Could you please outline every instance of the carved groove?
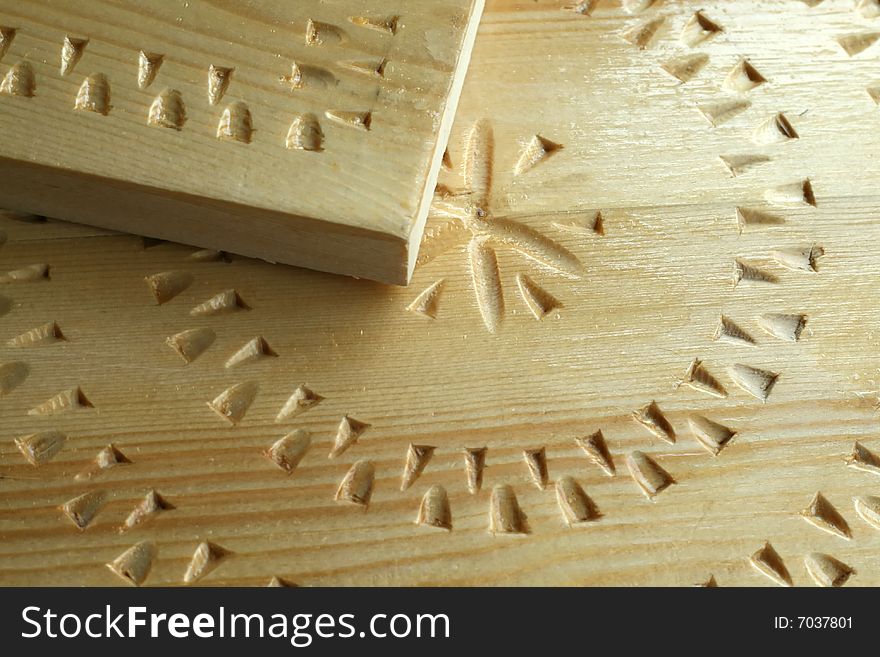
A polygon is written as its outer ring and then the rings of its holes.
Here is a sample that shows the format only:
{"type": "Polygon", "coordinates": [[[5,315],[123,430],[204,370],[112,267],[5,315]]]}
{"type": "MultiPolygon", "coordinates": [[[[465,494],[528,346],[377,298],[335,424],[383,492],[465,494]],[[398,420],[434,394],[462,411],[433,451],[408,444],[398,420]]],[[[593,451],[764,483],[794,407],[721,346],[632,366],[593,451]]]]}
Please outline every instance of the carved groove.
{"type": "Polygon", "coordinates": [[[765,403],[777,380],[780,374],[773,372],[764,370],[741,364],[736,364],[727,369],[732,379],[738,386],[751,395],[765,403]]]}
{"type": "Polygon", "coordinates": [[[16,28],[13,28],[4,26],[0,26],[0,59],[1,61],[8,51],[17,33],[16,28]]]}
{"type": "Polygon", "coordinates": [[[478,235],[509,246],[542,265],[569,277],[577,279],[583,274],[583,266],[577,257],[561,245],[526,225],[508,219],[495,217],[490,221],[481,223],[474,226],[474,230],[478,235]]]}
{"type": "Polygon", "coordinates": [[[562,307],[561,302],[548,292],[536,283],[528,276],[519,272],[516,277],[516,282],[522,298],[524,302],[534,316],[536,320],[540,321],[551,312],[562,307]]]}
{"type": "Polygon", "coordinates": [[[660,68],[682,83],[686,83],[697,75],[709,61],[709,56],[703,53],[695,53],[674,57],[662,64],[660,68]]]}
{"type": "Polygon", "coordinates": [[[97,73],[89,76],[84,80],[79,89],[75,100],[74,109],[81,111],[88,111],[107,116],[110,110],[110,85],[105,75],[101,73],[97,73]]]}
{"type": "Polygon", "coordinates": [[[76,387],[61,392],[39,405],[29,410],[27,415],[47,415],[72,410],[94,407],[90,400],[85,395],[80,387],[76,387]]]}
{"type": "Polygon", "coordinates": [[[523,457],[532,478],[536,486],[541,490],[545,490],[549,482],[548,468],[546,454],[546,450],[544,446],[534,449],[528,449],[523,451],[523,457]]]}
{"type": "Polygon", "coordinates": [[[727,397],[727,392],[723,385],[704,367],[700,359],[695,359],[688,368],[683,379],[676,384],[676,387],[682,386],[686,386],[698,391],[717,397],[722,398],[727,397]]]}
{"type": "Polygon", "coordinates": [[[861,444],[857,440],[854,444],[852,453],[845,461],[848,466],[852,468],[876,475],[880,475],[880,458],[861,444]]]}
{"type": "Polygon", "coordinates": [[[720,126],[746,110],[752,105],[748,100],[723,100],[721,101],[699,105],[697,108],[709,122],[714,127],[720,126]]]}
{"type": "Polygon", "coordinates": [[[519,176],[533,168],[562,149],[563,146],[539,135],[534,135],[524,146],[518,159],[514,167],[514,175],[519,176]]]}
{"type": "MultiPolygon", "coordinates": [[[[279,82],[287,87],[292,91],[308,87],[312,87],[325,89],[337,85],[338,81],[335,75],[326,69],[321,67],[293,62],[291,65],[291,74],[279,77],[279,82]]],[[[355,64],[353,63],[347,67],[355,69],[355,64]]]]}
{"type": "Polygon", "coordinates": [[[194,316],[208,316],[233,312],[240,310],[249,310],[250,308],[243,300],[236,290],[232,289],[228,289],[218,294],[193,308],[189,313],[194,316]]]}
{"type": "Polygon", "coordinates": [[[476,207],[484,211],[488,210],[493,178],[494,144],[494,134],[490,121],[483,119],[476,122],[467,133],[465,141],[465,156],[462,162],[462,172],[464,183],[472,197],[472,201],[476,207]]]}
{"type": "Polygon", "coordinates": [[[341,30],[335,26],[330,24],[309,19],[307,22],[305,34],[305,44],[311,46],[318,46],[330,41],[340,43],[343,39],[343,34],[341,30]]]}
{"type": "Polygon", "coordinates": [[[158,550],[154,543],[147,541],[143,541],[126,550],[110,563],[106,564],[109,569],[126,582],[135,586],[141,586],[149,575],[153,564],[158,554],[158,550]]]}
{"type": "Polygon", "coordinates": [[[584,0],[569,8],[576,13],[586,16],[590,16],[599,4],[601,0],[584,0]]]}
{"type": "Polygon", "coordinates": [[[530,533],[526,516],[519,504],[515,493],[512,487],[508,485],[498,485],[492,491],[490,502],[490,532],[494,534],[523,535],[530,533]]]}
{"type": "Polygon", "coordinates": [[[238,101],[227,106],[224,110],[219,121],[216,134],[217,139],[225,141],[233,141],[246,144],[250,144],[252,140],[254,130],[251,113],[245,103],[238,101]]]}
{"type": "Polygon", "coordinates": [[[372,495],[375,472],[374,466],[370,461],[362,460],[354,463],[339,485],[335,498],[338,501],[344,501],[367,508],[372,495]]]}
{"type": "Polygon", "coordinates": [[[774,144],[800,138],[797,132],[783,113],[778,113],[772,116],[757,126],[753,133],[753,140],[759,144],[774,144]]]}
{"type": "MultiPolygon", "coordinates": [[[[325,68],[294,62],[290,66],[290,75],[284,75],[278,80],[292,91],[308,88],[321,89],[329,89],[336,86],[339,82],[335,75],[325,68]]],[[[339,62],[340,66],[375,77],[382,77],[385,72],[385,59],[381,63],[353,62],[339,62]]]]}
{"type": "Polygon", "coordinates": [[[467,479],[467,486],[470,493],[475,494],[481,490],[486,460],[487,450],[486,446],[478,448],[465,448],[464,450],[466,475],[467,479]]]}
{"type": "Polygon", "coordinates": [[[771,158],[763,155],[754,155],[745,154],[741,155],[723,155],[719,157],[732,176],[736,177],[757,166],[771,161],[771,158]]]}
{"type": "Polygon", "coordinates": [[[727,445],[737,432],[721,424],[699,415],[693,415],[688,418],[688,422],[692,433],[697,441],[709,452],[717,456],[727,445]]]}
{"type": "Polygon", "coordinates": [[[682,42],[692,48],[713,37],[719,33],[723,32],[723,28],[705,15],[702,10],[698,10],[689,20],[684,27],[680,37],[682,42]]]}
{"type": "Polygon", "coordinates": [[[449,151],[448,146],[444,151],[442,158],[441,167],[448,171],[453,171],[453,165],[451,157],[449,151]]]}
{"type": "Polygon", "coordinates": [[[189,255],[190,259],[197,262],[223,262],[228,263],[232,262],[232,257],[227,252],[210,249],[200,249],[189,255]]]}
{"type": "Polygon", "coordinates": [[[340,125],[362,131],[369,131],[372,123],[372,113],[369,111],[354,111],[332,110],[326,110],[325,115],[329,120],[340,125]]]}
{"type": "Polygon", "coordinates": [[[574,478],[569,476],[565,476],[557,480],[555,487],[558,505],[568,526],[596,521],[601,515],[596,505],[574,478]]]}
{"type": "Polygon", "coordinates": [[[398,26],[399,16],[386,17],[388,18],[364,17],[349,17],[349,21],[354,25],[371,29],[380,32],[392,35],[396,34],[398,26]]]}
{"type": "Polygon", "coordinates": [[[778,250],[773,253],[774,260],[781,265],[789,269],[809,272],[814,273],[818,271],[818,266],[817,262],[818,258],[824,255],[824,247],[813,245],[805,248],[784,249],[778,250]]]}
{"type": "Polygon", "coordinates": [[[776,583],[782,586],[793,586],[790,574],[781,557],[769,542],[766,542],[763,547],[753,554],[750,559],[750,562],[755,569],[776,583]]]}
{"type": "Polygon", "coordinates": [[[304,385],[299,385],[287,400],[275,419],[275,423],[279,423],[291,419],[317,405],[325,398],[304,385]]]}
{"type": "Polygon", "coordinates": [[[786,206],[808,205],[816,207],[817,203],[810,179],[805,179],[802,181],[791,183],[780,186],[767,190],[764,195],[765,199],[770,203],[786,206]]]}
{"type": "Polygon", "coordinates": [[[147,89],[154,81],[163,62],[164,58],[162,54],[140,51],[138,63],[138,77],[137,75],[138,87],[142,90],[147,89]]]}
{"type": "Polygon", "coordinates": [[[227,67],[219,67],[212,64],[209,68],[208,77],[208,96],[209,104],[213,106],[218,104],[225,94],[228,89],[234,69],[227,67]]]}
{"type": "Polygon", "coordinates": [[[746,228],[752,226],[775,226],[782,225],[786,222],[782,217],[760,210],[752,209],[741,207],[736,207],[736,218],[740,233],[746,228]]]}
{"type": "Polygon", "coordinates": [[[314,114],[307,113],[298,115],[294,118],[290,126],[286,139],[286,148],[294,150],[301,150],[315,152],[319,152],[323,150],[324,135],[317,118],[314,114]]]}
{"type": "Polygon", "coordinates": [[[751,264],[746,263],[739,259],[735,259],[734,264],[733,286],[735,287],[744,281],[750,283],[757,283],[762,284],[766,283],[773,284],[778,283],[778,277],[773,274],[751,264]]]}
{"type": "Polygon", "coordinates": [[[839,37],[837,41],[846,54],[852,57],[862,52],[880,40],[880,33],[876,32],[866,32],[846,35],[839,37]]]}
{"type": "Polygon", "coordinates": [[[856,8],[857,12],[864,18],[869,19],[877,18],[880,14],[880,0],[858,0],[856,8]]]}
{"type": "Polygon", "coordinates": [[[797,342],[799,339],[807,320],[806,315],[794,314],[787,314],[770,313],[762,315],[758,319],[758,324],[767,333],[779,339],[791,342],[797,342]]]}
{"type": "Polygon", "coordinates": [[[714,333],[713,339],[720,340],[734,344],[743,344],[751,346],[755,346],[756,342],[752,336],[734,322],[722,314],[719,319],[719,324],[714,333]]]}
{"type": "Polygon", "coordinates": [[[266,452],[267,457],[288,474],[292,474],[308,450],[311,444],[311,434],[303,429],[296,429],[274,443],[266,452]]]}
{"type": "Polygon", "coordinates": [[[100,450],[93,461],[85,468],[75,476],[75,480],[88,480],[105,470],[116,466],[129,464],[132,462],[121,451],[112,444],[110,444],[100,450]]]}
{"type": "Polygon", "coordinates": [[[27,377],[30,370],[28,364],[18,361],[13,361],[0,364],[0,397],[7,395],[17,388],[27,377]]]}
{"type": "Polygon", "coordinates": [[[820,553],[812,553],[804,558],[804,564],[808,573],[817,585],[825,587],[839,587],[844,585],[855,572],[851,567],[837,559],[829,555],[820,553]]]}
{"type": "Polygon", "coordinates": [[[50,269],[49,265],[40,263],[29,265],[20,269],[12,270],[0,276],[0,283],[32,282],[50,279],[50,269]]]}
{"type": "Polygon", "coordinates": [[[809,523],[822,530],[848,540],[852,538],[852,534],[847,522],[832,504],[819,492],[817,492],[807,508],[799,513],[809,523]]]}
{"type": "Polygon", "coordinates": [[[266,587],[271,588],[296,588],[297,584],[291,582],[285,579],[273,576],[270,580],[266,585],[266,587]]]}
{"type": "Polygon", "coordinates": [[[180,131],[187,120],[185,105],[181,93],[174,89],[164,89],[154,100],[149,109],[147,123],[152,126],[168,128],[180,131]]]}
{"type": "Polygon", "coordinates": [[[868,524],[874,528],[880,530],[880,497],[874,496],[862,496],[853,498],[854,506],[856,513],[868,524]]]}
{"type": "MultiPolygon", "coordinates": [[[[373,78],[384,78],[388,64],[388,60],[383,58],[376,60],[361,60],[341,61],[337,63],[339,66],[373,78]]],[[[322,69],[318,69],[312,76],[312,79],[320,79],[325,86],[329,86],[332,84],[337,84],[336,78],[328,71],[322,69]]]]}
{"type": "Polygon", "coordinates": [[[746,93],[766,82],[766,78],[746,59],[742,59],[728,74],[725,79],[723,86],[730,91],[742,93],[746,93]]]}
{"type": "Polygon", "coordinates": [[[56,322],[49,322],[45,324],[27,331],[7,341],[7,346],[16,347],[22,347],[39,346],[66,341],[66,338],[56,322]]]}
{"type": "Polygon", "coordinates": [[[407,306],[407,310],[431,319],[436,319],[438,311],[439,301],[443,291],[445,283],[444,278],[436,281],[423,291],[407,306]]]}
{"type": "Polygon", "coordinates": [[[337,431],[333,445],[329,454],[329,458],[335,458],[341,455],[352,445],[358,441],[359,437],[372,425],[360,421],[345,415],[340,422],[337,431]]]}
{"type": "Polygon", "coordinates": [[[656,34],[664,24],[666,18],[661,17],[639,24],[625,31],[621,36],[627,41],[642,50],[646,49],[656,34]]]}
{"type": "Polygon", "coordinates": [[[404,491],[410,488],[415,481],[420,476],[431,459],[435,450],[435,446],[423,445],[417,445],[410,443],[407,452],[406,459],[402,476],[400,490],[404,491]]]}
{"type": "Polygon", "coordinates": [[[214,412],[234,426],[243,419],[248,409],[255,399],[259,387],[257,382],[245,382],[232,386],[221,393],[212,401],[207,404],[214,412]]]}
{"type": "Polygon", "coordinates": [[[631,476],[646,497],[651,501],[658,494],[670,486],[676,483],[672,476],[653,459],[640,451],[632,451],[626,458],[626,464],[631,476]]]}
{"type": "Polygon", "coordinates": [[[416,522],[419,526],[431,527],[451,531],[452,527],[452,518],[450,506],[446,490],[441,485],[433,485],[424,495],[420,504],[416,522]]]}
{"type": "Polygon", "coordinates": [[[614,476],[616,473],[616,467],[601,429],[597,431],[590,435],[585,437],[576,438],[575,441],[591,461],[605,472],[609,476],[614,476]]]}
{"type": "Polygon", "coordinates": [[[674,429],[669,421],[663,413],[655,400],[644,407],[632,413],[632,418],[641,425],[657,437],[670,444],[674,444],[676,440],[676,434],[674,429]]]}
{"type": "Polygon", "coordinates": [[[100,510],[105,504],[107,497],[107,492],[100,490],[95,490],[80,495],[68,501],[62,505],[61,509],[65,515],[78,529],[82,530],[86,529],[100,510]]]}
{"type": "Polygon", "coordinates": [[[62,76],[69,75],[74,69],[82,57],[89,41],[88,39],[65,36],[62,46],[61,57],[60,72],[62,76]]]}
{"type": "Polygon", "coordinates": [[[230,551],[212,542],[202,542],[197,547],[188,566],[183,578],[184,583],[189,584],[193,583],[203,578],[219,566],[221,562],[231,555],[230,551]]]}
{"type": "Polygon", "coordinates": [[[32,66],[27,62],[19,62],[12,66],[6,74],[0,84],[0,94],[10,95],[30,98],[35,95],[36,85],[35,75],[32,66]]]}
{"type": "Polygon", "coordinates": [[[172,510],[176,507],[168,502],[163,496],[153,489],[148,492],[143,499],[132,511],[125,520],[119,532],[125,532],[154,518],[163,511],[172,510]]]}
{"type": "Polygon", "coordinates": [[[278,355],[263,337],[259,336],[249,341],[231,356],[225,363],[225,367],[229,368],[255,362],[267,358],[277,357],[278,355]]]}
{"type": "Polygon", "coordinates": [[[479,311],[487,330],[493,334],[497,331],[502,321],[504,310],[504,300],[497,260],[495,252],[487,243],[485,238],[474,237],[469,243],[468,250],[473,286],[479,311]]]}
{"type": "Polygon", "coordinates": [[[148,287],[158,305],[163,305],[188,288],[192,283],[194,279],[192,275],[186,272],[176,271],[167,271],[144,277],[148,287]]]}
{"type": "Polygon", "coordinates": [[[214,342],[216,338],[216,334],[211,328],[198,328],[187,330],[166,338],[166,344],[170,347],[188,364],[192,362],[208,349],[214,342]]]}
{"type": "Polygon", "coordinates": [[[49,430],[32,434],[15,439],[15,445],[31,465],[37,467],[47,463],[63,448],[67,435],[55,430],[49,430]]]}
{"type": "Polygon", "coordinates": [[[566,222],[554,222],[553,226],[561,230],[580,234],[585,233],[593,233],[600,236],[605,236],[603,212],[599,209],[589,221],[577,220],[566,222]]]}

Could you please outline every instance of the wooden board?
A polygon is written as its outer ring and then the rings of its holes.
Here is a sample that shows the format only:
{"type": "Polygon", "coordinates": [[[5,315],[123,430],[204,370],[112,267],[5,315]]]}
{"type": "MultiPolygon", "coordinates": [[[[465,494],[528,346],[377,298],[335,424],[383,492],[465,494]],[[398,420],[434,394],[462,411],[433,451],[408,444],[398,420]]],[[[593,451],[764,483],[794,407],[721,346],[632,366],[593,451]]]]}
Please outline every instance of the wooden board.
{"type": "MultiPolygon", "coordinates": [[[[3,285],[7,311],[0,321],[4,341],[50,323],[44,339],[0,348],[6,388],[19,384],[0,399],[0,582],[13,585],[126,584],[104,565],[145,540],[159,549],[144,585],[182,585],[199,544],[209,542],[210,572],[191,568],[189,579],[204,585],[265,585],[274,576],[299,585],[694,585],[776,585],[780,559],[795,586],[814,584],[804,562],[813,553],[830,555],[855,570],[846,585],[880,585],[880,536],[862,499],[880,495],[880,479],[864,454],[848,465],[855,442],[879,456],[880,341],[877,192],[878,109],[868,90],[880,83],[878,45],[850,57],[838,39],[880,29],[845,0],[772,2],[668,1],[631,13],[614,2],[601,2],[590,16],[550,1],[494,0],[488,7],[451,140],[450,158],[412,287],[401,289],[216,254],[73,226],[3,220],[2,272],[47,263],[51,279],[3,285]],[[27,463],[13,440],[49,429],[66,433],[64,448],[38,468],[27,463]],[[206,405],[230,387],[250,382],[257,384],[254,400],[234,427],[206,405]],[[334,500],[341,482],[359,460],[374,464],[369,507],[334,500]],[[311,431],[311,442],[291,476],[264,454],[275,442],[298,429],[311,431]],[[437,485],[446,490],[451,531],[416,524],[422,499],[437,485]],[[105,502],[81,531],[59,507],[92,491],[106,492],[105,502]],[[748,91],[728,92],[723,82],[744,56],[765,81],[748,91]],[[152,489],[173,506],[120,533],[119,528],[152,489]],[[665,482],[635,457],[644,489],[630,475],[626,459],[636,451],[647,455],[676,481],[649,499],[645,494],[665,482]],[[720,28],[692,48],[679,37],[699,9],[720,28]],[[409,444],[435,448],[420,475],[401,491],[409,444]],[[344,415],[369,425],[343,453],[328,459],[344,415]],[[701,54],[707,57],[698,73],[684,84],[663,70],[671,59],[701,54]],[[579,445],[600,430],[616,467],[611,477],[579,445]],[[300,384],[324,398],[301,414],[275,422],[300,384]],[[193,316],[192,309],[230,288],[240,300],[228,314],[193,316]],[[62,398],[57,413],[27,412],[77,386],[92,407],[66,409],[62,398]],[[550,294],[534,307],[552,309],[538,322],[517,286],[520,273],[550,294]],[[781,111],[799,138],[765,142],[773,131],[755,130],[781,111]],[[735,102],[748,107],[713,126],[699,109],[735,102]],[[96,471],[95,458],[110,443],[132,463],[96,471]],[[530,150],[534,167],[514,176],[524,148],[536,135],[559,146],[530,150]],[[471,494],[465,461],[475,462],[486,446],[482,488],[471,494]],[[664,18],[643,49],[624,37],[636,27],[664,18]],[[527,463],[539,474],[543,446],[549,483],[540,489],[527,463]],[[154,279],[165,302],[158,306],[145,277],[180,272],[154,279]],[[567,477],[572,477],[602,515],[593,521],[589,506],[567,477]],[[733,175],[720,157],[748,156],[733,175]],[[467,183],[460,173],[466,152],[474,152],[467,183]],[[762,375],[740,365],[778,374],[771,390],[762,375]],[[837,513],[811,505],[818,491],[837,513]],[[815,205],[805,202],[803,180],[810,179],[815,205]],[[803,314],[805,326],[773,317],[803,314]],[[471,230],[442,213],[468,217],[471,230]],[[511,490],[527,520],[513,513],[511,490]],[[166,339],[190,354],[187,364],[166,339]]],[[[421,519],[446,524],[438,488],[421,519]]],[[[298,459],[304,439],[297,433],[286,442],[288,467],[298,459]]],[[[343,486],[343,496],[364,499],[363,478],[343,486]]],[[[414,476],[430,450],[415,449],[409,470],[414,476]]],[[[253,389],[243,386],[231,397],[245,400],[253,389]]]]}
{"type": "Polygon", "coordinates": [[[0,202],[4,207],[286,263],[398,284],[409,281],[484,0],[428,0],[417,2],[378,2],[369,0],[224,2],[165,0],[157,2],[6,0],[0,3],[0,128],[0,202]]]}

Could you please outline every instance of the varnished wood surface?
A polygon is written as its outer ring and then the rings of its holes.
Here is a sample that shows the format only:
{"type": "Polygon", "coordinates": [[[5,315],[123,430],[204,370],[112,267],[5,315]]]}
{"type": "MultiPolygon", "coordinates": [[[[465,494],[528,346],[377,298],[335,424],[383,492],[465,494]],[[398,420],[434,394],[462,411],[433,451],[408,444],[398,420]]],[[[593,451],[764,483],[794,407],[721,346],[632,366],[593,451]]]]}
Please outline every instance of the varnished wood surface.
{"type": "Polygon", "coordinates": [[[49,280],[4,284],[3,340],[55,321],[65,338],[0,348],[0,362],[26,364],[27,377],[0,399],[4,438],[0,448],[0,582],[13,585],[125,584],[105,565],[142,540],[159,548],[145,585],[179,585],[201,541],[227,553],[196,583],[264,585],[274,576],[299,585],[404,584],[693,585],[714,578],[720,586],[775,584],[749,560],[769,541],[795,585],[813,585],[803,560],[812,553],[829,554],[854,570],[845,585],[878,585],[880,532],[856,512],[853,497],[880,496],[880,477],[846,465],[855,441],[879,455],[878,410],[877,221],[877,106],[867,90],[880,82],[877,45],[850,57],[836,39],[880,29],[849,2],[659,2],[631,14],[614,2],[601,2],[589,17],[554,2],[493,1],[487,9],[449,149],[453,170],[445,172],[413,285],[400,289],[243,259],[194,262],[191,249],[68,225],[3,219],[2,271],[50,264],[49,280]],[[602,516],[568,527],[553,486],[568,475],[576,479],[602,516]],[[39,468],[28,464],[13,439],[49,429],[67,433],[65,447],[39,468]],[[333,499],[353,463],[371,461],[376,476],[367,509],[333,499]],[[256,382],[254,401],[234,428],[206,406],[230,385],[256,382]],[[626,468],[634,450],[647,454],[676,481],[649,500],[626,468]],[[311,446],[290,476],[263,453],[295,428],[312,431],[311,446]],[[416,525],[421,499],[436,484],[446,489],[451,513],[451,531],[416,525]],[[705,417],[737,432],[715,457],[696,440],[689,424],[692,416],[705,417]],[[106,491],[107,501],[82,531],[58,507],[90,490],[106,491]],[[197,327],[217,333],[211,346],[187,365],[165,339],[197,327]],[[562,304],[537,321],[521,296],[516,276],[523,273],[562,304]],[[174,507],[121,534],[118,528],[152,488],[174,507]],[[43,416],[27,413],[58,393],[78,386],[93,406],[43,416]],[[784,341],[762,329],[758,318],[771,313],[804,315],[799,341],[784,341]],[[575,441],[601,429],[617,469],[612,477],[594,464],[575,441]],[[724,79],[744,56],[767,81],[744,94],[724,90],[724,79]],[[251,309],[213,316],[193,316],[190,309],[229,288],[251,309]],[[274,419],[300,383],[325,399],[288,422],[274,419]],[[436,447],[430,460],[406,492],[400,486],[410,443],[436,447]],[[691,49],[679,36],[698,8],[722,30],[691,49]],[[696,53],[709,57],[693,79],[681,84],[661,68],[669,59],[696,53]],[[343,415],[371,425],[340,456],[327,459],[343,415]],[[676,434],[673,445],[632,418],[654,400],[676,434]],[[469,493],[463,448],[488,447],[482,489],[469,493]],[[144,278],[164,271],[189,284],[159,306],[144,278]],[[769,144],[754,129],[781,111],[799,137],[769,144]],[[562,147],[513,176],[523,148],[536,135],[562,147]],[[714,127],[696,107],[725,101],[748,102],[749,108],[714,127]],[[132,462],[79,478],[102,448],[111,443],[132,462]],[[738,364],[780,375],[762,402],[735,381],[756,382],[738,364]],[[695,358],[717,382],[720,397],[680,384],[695,358]],[[225,368],[231,356],[257,336],[277,355],[225,368]],[[539,490],[522,452],[545,446],[549,486],[539,490]],[[493,488],[510,486],[525,517],[490,509],[493,488]],[[827,532],[801,516],[819,491],[845,521],[823,508],[827,532]],[[755,345],[713,339],[722,314],[754,339],[755,345]],[[660,16],[665,20],[643,50],[621,35],[660,16]],[[769,191],[806,180],[811,182],[816,206],[769,191]],[[769,160],[732,176],[720,156],[761,155],[769,160]],[[737,225],[737,207],[773,214],[782,223],[737,225]],[[814,247],[815,272],[789,268],[779,262],[810,264],[778,253],[814,247]],[[470,143],[472,172],[493,172],[491,192],[484,196],[486,175],[460,176],[470,143]],[[422,291],[442,279],[438,295],[414,304],[435,319],[407,309],[422,291]],[[736,260],[758,269],[745,274],[776,281],[733,281],[736,260]],[[440,212],[470,217],[481,202],[483,214],[465,228],[440,212]],[[489,128],[495,136],[492,157],[484,146],[489,128]],[[497,254],[498,289],[488,249],[497,254]],[[591,230],[600,210],[604,235],[591,230]]]}

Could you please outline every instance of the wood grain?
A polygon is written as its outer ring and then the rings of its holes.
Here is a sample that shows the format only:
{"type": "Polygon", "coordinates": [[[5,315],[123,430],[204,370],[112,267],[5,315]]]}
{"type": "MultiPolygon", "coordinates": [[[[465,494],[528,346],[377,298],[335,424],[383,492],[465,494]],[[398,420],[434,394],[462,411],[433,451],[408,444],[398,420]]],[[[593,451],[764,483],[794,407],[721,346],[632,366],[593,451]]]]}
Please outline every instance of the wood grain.
{"type": "Polygon", "coordinates": [[[455,127],[421,265],[407,290],[238,258],[192,259],[193,249],[65,225],[3,219],[2,272],[47,263],[50,278],[3,284],[2,334],[8,340],[54,321],[65,338],[0,348],[5,385],[0,402],[0,581],[5,584],[180,585],[191,572],[199,585],[266,585],[273,576],[302,585],[695,585],[714,579],[720,585],[880,584],[880,533],[877,529],[880,324],[876,310],[879,194],[872,156],[879,148],[876,104],[867,90],[880,79],[876,49],[849,56],[837,38],[878,28],[844,0],[820,2],[658,2],[636,14],[611,1],[583,14],[558,2],[490,1],[455,127]],[[473,126],[484,119],[494,134],[494,149],[480,148],[481,180],[492,180],[488,197],[460,176],[473,126]],[[28,463],[13,440],[48,430],[68,435],[62,449],[37,468],[28,463]],[[475,239],[496,254],[498,287],[475,287],[468,246],[475,239]],[[193,329],[211,329],[216,339],[188,363],[165,339],[193,329]],[[98,489],[107,497],[83,530],[70,521],[60,506],[98,489]],[[757,145],[754,128],[782,111],[799,138],[757,145]],[[32,416],[28,411],[77,386],[92,405],[32,416]],[[702,52],[709,59],[685,84],[663,69],[670,58],[702,52]],[[745,91],[729,91],[725,82],[745,57],[766,81],[745,91]],[[165,272],[188,284],[159,306],[144,278],[165,272]],[[680,37],[698,9],[721,29],[690,47],[680,37]],[[152,489],[173,506],[119,532],[152,489]],[[278,424],[275,419],[301,384],[323,399],[278,424]],[[749,107],[714,126],[698,108],[733,100],[749,107]],[[230,357],[258,338],[275,352],[227,367],[230,357]],[[110,443],[131,462],[96,471],[94,458],[110,443]],[[219,314],[191,314],[192,309],[226,290],[236,290],[219,314]],[[233,425],[206,405],[239,384],[227,397],[239,417],[233,425]],[[663,18],[643,49],[623,35],[663,18]],[[490,333],[478,300],[504,299],[490,333]],[[776,282],[734,275],[736,260],[771,275],[776,282]],[[800,332],[781,329],[775,314],[804,316],[800,332]],[[739,207],[774,215],[779,221],[743,221],[739,207]],[[535,135],[559,146],[536,159],[535,135]],[[733,176],[731,156],[757,158],[733,176]],[[278,450],[297,462],[291,474],[278,464],[278,450]],[[599,429],[614,468],[608,466],[594,436],[599,429]],[[358,434],[339,430],[353,421],[370,425],[358,434]],[[533,166],[515,175],[524,150],[533,166]],[[810,179],[814,204],[805,201],[803,180],[810,179]],[[348,448],[328,459],[340,435],[348,448]],[[663,430],[652,401],[675,433],[663,430]]]}
{"type": "Polygon", "coordinates": [[[6,207],[291,264],[400,284],[409,281],[484,0],[286,2],[275,0],[244,4],[227,0],[163,0],[155,2],[8,0],[0,3],[1,48],[0,117],[4,131],[0,159],[0,202],[6,207]]]}

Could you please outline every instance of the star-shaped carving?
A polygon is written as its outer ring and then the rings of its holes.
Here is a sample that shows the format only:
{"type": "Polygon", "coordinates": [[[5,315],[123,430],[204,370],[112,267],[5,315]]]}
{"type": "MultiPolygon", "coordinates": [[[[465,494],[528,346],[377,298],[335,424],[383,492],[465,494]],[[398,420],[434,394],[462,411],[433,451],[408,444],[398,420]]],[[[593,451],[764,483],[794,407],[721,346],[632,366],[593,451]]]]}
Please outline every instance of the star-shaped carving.
{"type": "Polygon", "coordinates": [[[425,247],[427,251],[422,262],[435,257],[452,246],[456,241],[451,233],[462,231],[470,235],[467,249],[476,301],[485,326],[492,333],[498,329],[504,314],[504,296],[495,249],[500,246],[512,248],[556,273],[572,278],[580,278],[583,271],[580,260],[564,247],[541,233],[510,218],[492,215],[491,203],[494,159],[494,139],[491,124],[485,118],[475,123],[468,133],[464,150],[463,169],[464,189],[458,193],[442,188],[436,194],[432,210],[435,215],[456,221],[454,227],[447,226],[427,233],[425,247]],[[440,242],[440,249],[430,247],[433,240],[440,242]]]}

